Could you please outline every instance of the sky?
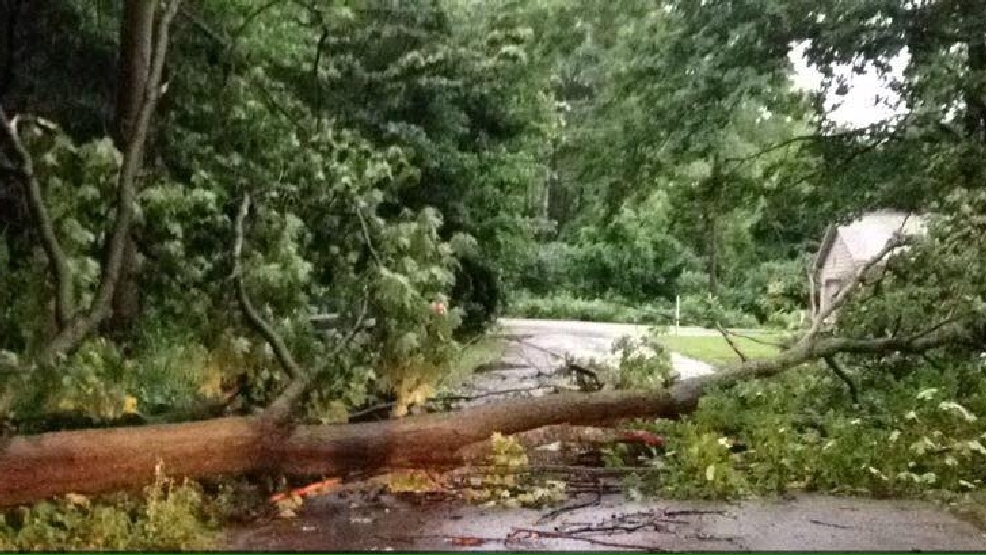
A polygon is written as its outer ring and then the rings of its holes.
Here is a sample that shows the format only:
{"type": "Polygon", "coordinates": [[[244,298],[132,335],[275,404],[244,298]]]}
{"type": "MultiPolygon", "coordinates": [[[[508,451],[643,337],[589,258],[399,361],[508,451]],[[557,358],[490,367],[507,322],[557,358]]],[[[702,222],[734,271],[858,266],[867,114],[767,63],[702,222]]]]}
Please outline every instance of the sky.
{"type": "MultiPolygon", "coordinates": [[[[872,70],[862,75],[854,75],[847,66],[836,71],[838,75],[846,76],[850,85],[848,94],[840,97],[830,93],[826,100],[826,108],[831,107],[834,102],[841,102],[841,106],[830,114],[830,119],[838,123],[852,127],[863,127],[883,120],[894,114],[895,110],[885,105],[874,105],[874,95],[896,99],[897,95],[888,89],[882,79],[872,70]]],[[[811,90],[821,90],[822,76],[814,67],[809,66],[804,57],[804,51],[807,45],[803,43],[792,50],[789,57],[795,68],[794,84],[799,87],[811,90]]],[[[906,52],[890,61],[896,75],[900,75],[909,58],[906,52]]]]}

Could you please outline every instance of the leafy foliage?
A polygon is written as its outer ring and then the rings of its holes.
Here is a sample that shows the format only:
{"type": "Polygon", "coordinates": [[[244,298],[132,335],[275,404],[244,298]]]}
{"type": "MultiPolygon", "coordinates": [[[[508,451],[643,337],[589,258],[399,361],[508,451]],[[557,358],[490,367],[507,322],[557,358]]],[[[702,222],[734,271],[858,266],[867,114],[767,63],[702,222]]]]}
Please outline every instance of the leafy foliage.
{"type": "Polygon", "coordinates": [[[81,495],[71,494],[64,499],[15,510],[0,518],[0,548],[8,550],[178,550],[205,549],[214,545],[215,533],[204,505],[201,491],[194,484],[187,482],[176,484],[174,480],[165,476],[159,466],[154,483],[145,488],[143,497],[136,499],[121,495],[109,503],[105,500],[93,500],[81,495]]]}
{"type": "Polygon", "coordinates": [[[667,475],[652,486],[666,493],[687,497],[727,498],[753,493],[767,494],[801,490],[880,496],[916,496],[950,492],[958,496],[983,487],[981,476],[986,459],[981,445],[986,439],[979,415],[984,407],[981,388],[966,389],[959,383],[980,371],[978,366],[955,367],[941,373],[928,368],[900,381],[875,377],[866,382],[863,412],[854,412],[846,401],[843,384],[821,369],[809,369],[784,379],[740,384],[728,393],[722,392],[703,398],[698,411],[683,422],[660,422],[650,427],[668,434],[667,475]],[[733,454],[729,449],[736,439],[747,445],[749,450],[733,454]]]}
{"type": "Polygon", "coordinates": [[[470,488],[465,491],[467,500],[487,506],[515,507],[540,507],[560,502],[566,498],[564,490],[565,483],[555,480],[545,480],[541,483],[527,472],[528,458],[523,446],[513,437],[494,433],[491,439],[491,448],[488,457],[490,471],[470,479],[470,488]]]}

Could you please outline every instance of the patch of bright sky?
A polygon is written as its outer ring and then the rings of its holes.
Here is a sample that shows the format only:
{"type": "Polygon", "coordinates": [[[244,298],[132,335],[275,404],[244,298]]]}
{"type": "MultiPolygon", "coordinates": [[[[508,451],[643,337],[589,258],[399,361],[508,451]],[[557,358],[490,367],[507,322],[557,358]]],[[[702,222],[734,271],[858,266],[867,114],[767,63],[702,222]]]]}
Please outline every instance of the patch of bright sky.
{"type": "MultiPolygon", "coordinates": [[[[871,67],[862,75],[855,75],[848,66],[835,69],[835,74],[843,76],[848,80],[849,88],[848,93],[842,97],[830,91],[827,95],[825,105],[828,112],[828,118],[842,126],[854,128],[863,127],[879,122],[902,112],[902,109],[893,107],[898,103],[899,96],[887,87],[886,78],[879,76],[877,71],[871,67]],[[875,96],[884,99],[875,104],[875,96]],[[832,110],[836,103],[840,105],[832,110]]],[[[791,50],[789,58],[794,68],[792,79],[796,87],[808,90],[821,90],[823,77],[817,68],[809,65],[804,55],[808,43],[801,43],[791,50]]],[[[909,61],[909,55],[904,52],[891,60],[894,75],[899,77],[909,61]]]]}

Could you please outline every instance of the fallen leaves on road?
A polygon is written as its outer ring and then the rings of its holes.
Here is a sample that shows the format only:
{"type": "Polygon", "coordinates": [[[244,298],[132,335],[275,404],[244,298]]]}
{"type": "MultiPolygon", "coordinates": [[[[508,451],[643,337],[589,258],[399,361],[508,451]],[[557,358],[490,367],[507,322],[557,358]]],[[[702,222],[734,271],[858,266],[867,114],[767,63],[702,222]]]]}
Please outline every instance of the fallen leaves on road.
{"type": "Polygon", "coordinates": [[[290,498],[294,496],[302,497],[308,495],[329,493],[342,481],[338,478],[331,478],[313,483],[303,487],[294,489],[284,493],[279,493],[271,496],[270,501],[276,503],[290,498]]]}

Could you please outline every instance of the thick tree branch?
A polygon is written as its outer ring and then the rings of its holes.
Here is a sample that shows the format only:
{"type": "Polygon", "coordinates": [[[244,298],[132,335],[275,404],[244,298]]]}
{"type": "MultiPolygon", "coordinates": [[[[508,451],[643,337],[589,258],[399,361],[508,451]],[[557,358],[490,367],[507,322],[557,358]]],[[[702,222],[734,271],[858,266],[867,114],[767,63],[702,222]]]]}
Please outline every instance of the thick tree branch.
{"type": "MultiPolygon", "coordinates": [[[[246,194],[243,198],[235,222],[235,236],[233,252],[234,267],[232,277],[234,281],[240,306],[245,315],[250,326],[257,333],[270,345],[280,365],[291,380],[289,384],[264,412],[265,419],[279,424],[290,418],[299,401],[308,393],[317,381],[318,375],[314,375],[297,363],[290,350],[275,329],[267,323],[253,305],[246,288],[242,265],[245,231],[245,221],[249,213],[251,202],[250,195],[246,194]]],[[[331,360],[352,340],[361,327],[369,309],[369,296],[365,295],[355,324],[347,335],[327,356],[331,360]]]]}
{"type": "MultiPolygon", "coordinates": [[[[307,372],[299,379],[293,380],[288,386],[267,408],[264,414],[266,419],[276,424],[282,423],[290,418],[298,404],[314,388],[325,371],[313,375],[307,372]]],[[[361,328],[369,307],[369,297],[365,295],[357,320],[347,336],[341,341],[336,346],[325,358],[331,362],[352,340],[361,328]]]]}
{"type": "Polygon", "coordinates": [[[306,375],[306,371],[298,365],[290,351],[280,336],[261,316],[252,303],[246,288],[242,265],[242,256],[244,240],[244,223],[250,209],[251,200],[248,193],[243,197],[235,223],[235,240],[233,254],[234,267],[232,276],[235,283],[239,304],[251,328],[261,336],[272,348],[276,357],[286,374],[293,380],[301,379],[306,375]]]}
{"type": "Polygon", "coordinates": [[[32,158],[20,138],[17,127],[18,119],[9,120],[1,105],[0,108],[0,139],[5,155],[10,161],[11,165],[9,169],[22,185],[29,209],[37,227],[54,282],[55,287],[56,321],[60,331],[69,324],[74,312],[74,298],[72,286],[72,275],[67,258],[57,236],[54,223],[48,211],[40,185],[34,171],[32,158]]]}
{"type": "Polygon", "coordinates": [[[169,29],[182,0],[171,0],[166,6],[155,29],[155,42],[152,52],[150,68],[131,134],[124,151],[122,167],[117,180],[116,218],[108,244],[108,253],[93,303],[86,315],[76,315],[51,341],[46,347],[45,359],[51,358],[72,349],[110,314],[115,290],[120,277],[125,249],[135,211],[136,197],[136,183],[152,118],[161,95],[161,82],[169,41],[169,29]]]}
{"type": "Polygon", "coordinates": [[[556,424],[598,424],[627,418],[650,417],[676,418],[695,409],[702,394],[711,386],[729,385],[741,380],[772,377],[803,363],[841,353],[874,354],[906,353],[919,354],[968,339],[969,331],[957,324],[950,324],[924,335],[882,339],[822,338],[806,346],[796,346],[769,360],[753,360],[724,367],[715,374],[682,381],[669,389],[651,392],[617,391],[560,394],[530,399],[517,399],[466,409],[450,414],[433,414],[392,421],[341,425],[297,426],[278,434],[272,433],[263,420],[255,418],[227,418],[186,424],[54,433],[28,437],[13,437],[0,455],[0,505],[18,504],[68,492],[93,493],[143,485],[154,479],[154,467],[163,460],[170,475],[196,477],[256,471],[270,471],[306,475],[316,474],[339,475],[350,470],[377,471],[397,467],[454,466],[462,464],[465,447],[488,439],[494,431],[509,434],[556,424]]]}
{"type": "Polygon", "coordinates": [[[242,265],[242,255],[244,240],[244,223],[249,213],[251,201],[249,194],[244,194],[235,222],[235,240],[233,252],[234,267],[232,277],[235,283],[238,301],[250,327],[270,345],[280,365],[291,380],[288,385],[282,392],[267,408],[264,413],[266,418],[274,424],[280,424],[289,418],[297,402],[307,390],[311,379],[307,371],[298,364],[281,337],[261,316],[252,303],[246,288],[242,265]]]}

